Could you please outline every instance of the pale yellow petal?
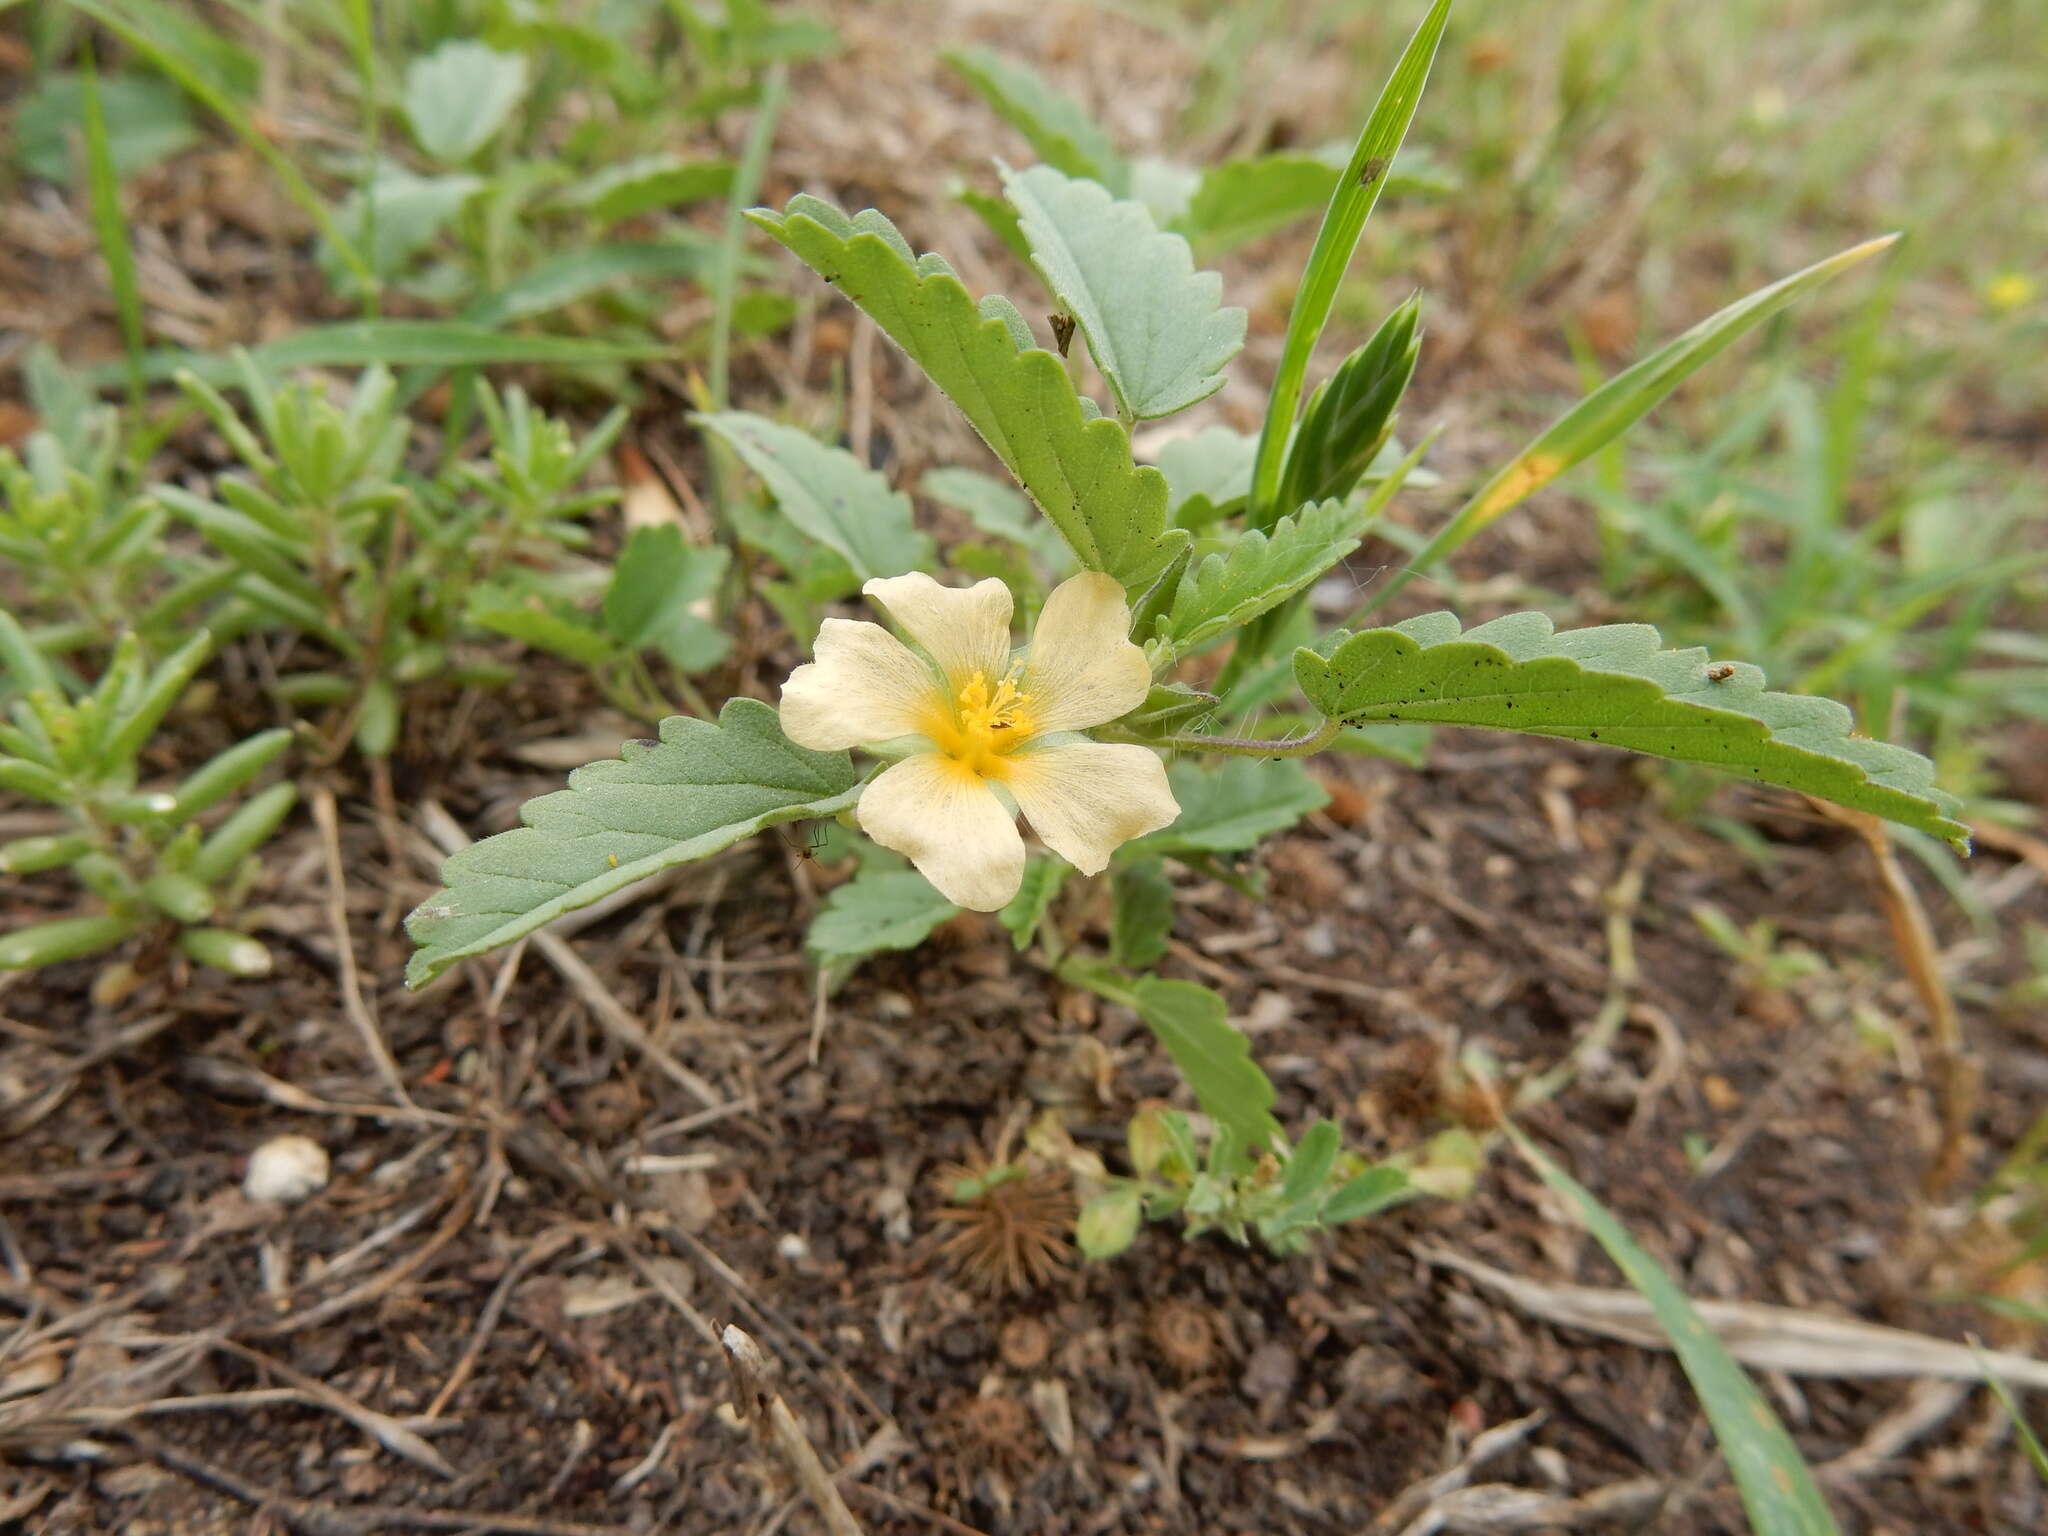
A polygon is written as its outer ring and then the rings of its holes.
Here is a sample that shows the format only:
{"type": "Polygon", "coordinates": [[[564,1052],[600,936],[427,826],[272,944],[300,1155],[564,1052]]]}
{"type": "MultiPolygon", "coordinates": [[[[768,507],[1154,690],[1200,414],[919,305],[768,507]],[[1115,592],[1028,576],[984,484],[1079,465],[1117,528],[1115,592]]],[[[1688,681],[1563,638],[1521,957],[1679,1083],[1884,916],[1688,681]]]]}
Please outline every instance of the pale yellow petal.
{"type": "Polygon", "coordinates": [[[923,731],[944,702],[938,681],[923,660],[882,626],[869,622],[828,618],[823,623],[815,647],[815,660],[792,671],[781,691],[780,715],[784,733],[797,744],[815,750],[839,750],[923,731]]]}
{"type": "Polygon", "coordinates": [[[1035,832],[1047,846],[1085,874],[1099,874],[1120,844],[1171,824],[1180,813],[1160,759],[1151,749],[1136,745],[1087,742],[1023,750],[1004,760],[1002,777],[1035,832]]]}
{"type": "Polygon", "coordinates": [[[945,675],[955,697],[978,670],[992,687],[1008,668],[1013,598],[1004,583],[991,577],[965,589],[947,588],[926,573],[914,572],[899,577],[870,579],[861,590],[933,658],[945,675]]]}
{"type": "Polygon", "coordinates": [[[1086,729],[1122,717],[1144,701],[1152,679],[1143,649],[1129,640],[1130,615],[1122,586],[1103,572],[1082,572],[1061,583],[1048,597],[1034,631],[1023,681],[1034,732],[1086,729]]]}
{"type": "Polygon", "coordinates": [[[1025,862],[1024,846],[1013,815],[984,780],[955,761],[935,754],[920,754],[892,766],[864,789],[856,811],[862,829],[876,842],[908,857],[942,895],[960,906],[976,911],[995,911],[1006,905],[1019,889],[1025,862]]]}

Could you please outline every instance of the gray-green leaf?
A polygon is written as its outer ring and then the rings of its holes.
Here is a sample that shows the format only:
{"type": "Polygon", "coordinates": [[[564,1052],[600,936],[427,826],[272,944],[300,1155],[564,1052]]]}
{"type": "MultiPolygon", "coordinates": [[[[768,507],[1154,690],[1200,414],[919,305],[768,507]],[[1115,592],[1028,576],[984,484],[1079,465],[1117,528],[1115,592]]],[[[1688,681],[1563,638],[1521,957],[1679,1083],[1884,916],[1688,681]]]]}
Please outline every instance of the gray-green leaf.
{"type": "Polygon", "coordinates": [[[1080,105],[1042,79],[1031,69],[984,48],[970,48],[942,54],[943,59],[983,97],[1002,119],[1023,136],[1046,163],[1069,175],[1089,177],[1118,192],[1127,190],[1129,170],[1105,132],[1080,105]]]}
{"type": "Polygon", "coordinates": [[[1295,676],[1307,698],[1328,716],[1354,724],[1391,720],[1507,729],[1605,745],[1713,767],[1894,820],[1968,850],[1968,830],[1950,816],[1958,802],[1935,786],[1933,764],[1912,751],[1854,735],[1851,712],[1832,700],[1766,691],[1762,671],[1746,663],[1711,664],[1704,649],[1661,650],[1659,633],[1647,625],[1614,625],[1557,633],[1548,618],[1535,612],[1510,615],[1462,633],[1453,614],[1439,612],[1350,636],[1326,659],[1305,648],[1295,652],[1295,676]]]}
{"type": "Polygon", "coordinates": [[[1361,533],[1375,508],[1332,499],[1278,520],[1269,536],[1254,529],[1241,532],[1226,552],[1212,553],[1183,572],[1171,609],[1158,625],[1157,635],[1184,655],[1233,632],[1302,590],[1358,547],[1361,533]]]}
{"type": "Polygon", "coordinates": [[[567,788],[522,806],[524,826],[484,840],[448,859],[442,871],[446,886],[409,915],[406,929],[419,947],[407,969],[408,985],[421,986],[457,960],[487,952],[525,936],[559,916],[669,867],[708,856],[747,836],[778,824],[835,814],[855,804],[860,780],[847,754],[811,752],[788,741],[771,706],[742,697],[727,703],[717,723],[680,716],[662,721],[659,743],[626,743],[620,760],[593,763],[571,774],[567,788]]]}
{"type": "Polygon", "coordinates": [[[826,970],[842,972],[870,954],[917,948],[937,925],[955,915],[960,909],[937,892],[923,875],[909,869],[866,869],[830,894],[811,925],[805,946],[826,970]]]}
{"type": "Polygon", "coordinates": [[[1279,1128],[1270,1111],[1275,1097],[1273,1085],[1251,1058],[1249,1040],[1229,1022],[1225,1000],[1212,990],[1190,982],[1148,976],[1138,979],[1129,989],[1138,1014],[1166,1048],[1205,1111],[1217,1124],[1233,1133],[1241,1160],[1248,1161],[1271,1143],[1279,1128]]]}
{"type": "Polygon", "coordinates": [[[820,199],[799,195],[782,211],[752,209],[747,216],[789,248],[870,315],[950,397],[1061,533],[1084,567],[1106,571],[1130,588],[1141,589],[1187,544],[1187,533],[1167,527],[1165,479],[1157,470],[1133,464],[1127,433],[1112,419],[1088,419],[1058,356],[1030,343],[1029,331],[1013,306],[994,297],[977,305],[943,259],[931,254],[918,259],[892,223],[871,209],[853,218],[820,199]]]}
{"type": "Polygon", "coordinates": [[[403,101],[415,138],[426,153],[448,164],[464,163],[497,133],[527,91],[527,61],[523,55],[504,53],[476,40],[453,40],[412,61],[407,70],[403,101]]]}
{"type": "Polygon", "coordinates": [[[784,515],[804,533],[842,555],[861,579],[893,576],[928,565],[933,549],[929,536],[915,530],[910,499],[892,489],[884,476],[865,466],[844,449],[823,444],[806,433],[748,412],[696,414],[692,420],[730,445],[765,484],[784,515]]]}
{"type": "Polygon", "coordinates": [[[1215,767],[1185,760],[1169,765],[1168,780],[1182,812],[1174,824],[1129,846],[1141,853],[1225,853],[1249,849],[1268,836],[1286,829],[1328,802],[1328,795],[1297,760],[1232,758],[1215,767]]]}
{"type": "Polygon", "coordinates": [[[1079,324],[1126,420],[1164,417],[1202,400],[1223,386],[1222,369],[1243,345],[1248,315],[1242,308],[1221,306],[1221,275],[1196,270],[1186,239],[1158,229],[1143,202],[1117,199],[1094,181],[1073,179],[1044,164],[1018,173],[1004,170],[1005,187],[1032,249],[1034,265],[1079,324]]]}

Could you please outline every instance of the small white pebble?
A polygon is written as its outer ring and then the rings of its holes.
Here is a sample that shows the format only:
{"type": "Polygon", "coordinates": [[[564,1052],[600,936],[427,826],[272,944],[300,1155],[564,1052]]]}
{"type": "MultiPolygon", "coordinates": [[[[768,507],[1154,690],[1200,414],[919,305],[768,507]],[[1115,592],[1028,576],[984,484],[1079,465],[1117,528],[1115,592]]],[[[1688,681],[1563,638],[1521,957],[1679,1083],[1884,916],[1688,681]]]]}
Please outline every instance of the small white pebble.
{"type": "Polygon", "coordinates": [[[295,1134],[276,1137],[259,1146],[252,1155],[242,1189],[250,1201],[296,1203],[318,1192],[328,1184],[331,1166],[326,1150],[310,1138],[295,1134]]]}
{"type": "Polygon", "coordinates": [[[779,1257],[787,1264],[800,1264],[807,1260],[810,1252],[808,1243],[804,1237],[794,1232],[781,1234],[777,1241],[776,1248],[779,1257]]]}

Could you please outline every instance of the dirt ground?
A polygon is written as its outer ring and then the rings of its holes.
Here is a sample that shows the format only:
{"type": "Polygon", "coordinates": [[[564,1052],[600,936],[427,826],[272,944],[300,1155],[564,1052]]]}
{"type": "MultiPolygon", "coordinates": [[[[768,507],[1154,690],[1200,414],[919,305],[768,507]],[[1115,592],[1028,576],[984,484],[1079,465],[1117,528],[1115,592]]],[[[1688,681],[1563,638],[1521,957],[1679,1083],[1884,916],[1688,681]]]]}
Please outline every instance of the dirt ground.
{"type": "MultiPolygon", "coordinates": [[[[518,804],[627,735],[570,670],[536,661],[507,693],[420,701],[394,765],[393,816],[352,761],[313,780],[339,807],[333,841],[306,815],[265,856],[270,979],[239,983],[146,955],[147,984],[113,1008],[91,1003],[89,964],[0,981],[0,1529],[57,1533],[767,1532],[823,1529],[729,1407],[734,1392],[716,1332],[737,1323],[780,1368],[779,1387],[869,1532],[880,1533],[1739,1532],[1747,1527],[1695,1400],[1670,1356],[1557,1322],[1557,1286],[1620,1284],[1580,1227],[1523,1166],[1497,1153],[1468,1199],[1420,1202],[1291,1260],[1153,1229],[1124,1258],[990,1295],[946,1252],[947,1166],[992,1154],[1046,1107],[1113,1163],[1132,1106],[1176,1091],[1173,1068],[1133,1016],[1055,983],[986,918],[960,917],[918,952],[873,960],[831,1001],[817,1055],[802,925],[833,878],[792,836],[745,843],[575,934],[567,973],[533,945],[406,994],[401,916],[435,886],[430,801],[474,837],[512,825],[518,804]],[[301,1206],[254,1206],[239,1190],[250,1151],[285,1131],[314,1137],[333,1157],[333,1182],[301,1206]],[[402,1102],[365,1048],[366,1030],[389,1045],[402,1102]]],[[[1712,803],[1769,840],[1761,862],[1668,808],[1667,780],[1627,757],[1447,731],[1424,768],[1326,759],[1330,808],[1263,853],[1264,895],[1186,881],[1167,971],[1220,988],[1279,1088],[1284,1122],[1332,1114],[1367,1151],[1401,1151],[1477,1113],[1452,1065],[1480,1050],[1510,1086],[1555,1068],[1613,997],[1623,1028],[1524,1121],[1694,1293],[2028,1347],[1992,1314],[1951,1301],[1998,1258],[1967,1224],[1967,1193],[2029,1124],[2048,1081],[2048,1030],[1995,1002],[2019,971],[2018,922],[2048,920],[2042,862],[1987,848],[1969,878],[2000,921],[1986,934],[1921,882],[1984,1086],[1961,1177],[1937,1200],[1920,1193],[1935,1143],[1919,1000],[1901,969],[1862,843],[1790,799],[1729,786],[1712,803]],[[1827,967],[1783,990],[1757,986],[1692,920],[1699,903],[1770,920],[1827,967]],[[1633,943],[1637,978],[1616,980],[1614,932],[1633,943]]],[[[2023,1533],[2048,1528],[2048,1501],[1986,1394],[1927,1380],[1762,1376],[1851,1534],[2023,1533]]],[[[784,132],[772,187],[878,203],[981,287],[1015,281],[941,195],[971,109],[927,66],[889,63],[887,26],[856,21],[784,132]],[[885,117],[834,97],[865,68],[894,70],[904,94],[885,117]],[[929,168],[877,186],[876,166],[929,168]]],[[[827,388],[854,357],[853,400],[892,473],[970,455],[966,429],[828,301],[747,375],[755,393],[827,388]]],[[[1569,592],[1591,580],[1583,522],[1558,500],[1475,551],[1473,575],[1514,568],[1569,592]]],[[[1005,9],[965,16],[962,29],[1059,65],[1081,58],[1072,11],[1035,32],[1005,9]]],[[[175,745],[189,763],[268,707],[224,692],[229,719],[189,719],[175,745]]],[[[1487,382],[1494,358],[1426,371],[1414,415],[1487,382]]],[[[65,901],[63,886],[30,879],[0,896],[0,922],[65,901]]],[[[690,465],[679,412],[662,405],[635,429],[690,465]]],[[[723,687],[770,696],[784,654],[723,687]]],[[[18,239],[0,272],[34,266],[18,239]]]]}

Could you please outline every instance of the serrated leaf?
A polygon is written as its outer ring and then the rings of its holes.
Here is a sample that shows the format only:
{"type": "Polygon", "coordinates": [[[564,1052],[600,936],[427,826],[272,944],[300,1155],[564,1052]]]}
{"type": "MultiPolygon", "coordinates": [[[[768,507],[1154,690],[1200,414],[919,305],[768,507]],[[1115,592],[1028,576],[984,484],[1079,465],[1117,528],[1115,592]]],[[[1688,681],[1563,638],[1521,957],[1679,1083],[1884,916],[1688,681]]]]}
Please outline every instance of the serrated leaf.
{"type": "Polygon", "coordinates": [[[862,464],[848,451],[822,443],[808,434],[745,411],[697,414],[691,420],[729,444],[767,487],[785,517],[802,532],[840,554],[861,579],[894,576],[928,565],[932,554],[931,538],[915,529],[911,500],[892,489],[884,476],[862,464]]]}
{"type": "Polygon", "coordinates": [[[407,969],[408,986],[421,986],[454,962],[511,943],[560,916],[664,869],[708,856],[753,833],[791,821],[838,814],[858,799],[859,778],[847,754],[812,752],[786,740],[774,709],[758,700],[730,700],[716,723],[682,716],[663,720],[659,744],[627,743],[619,760],[591,764],[571,774],[567,789],[528,802],[520,811],[525,826],[488,838],[451,857],[442,868],[446,886],[409,915],[406,929],[419,947],[407,969]]]}
{"type": "Polygon", "coordinates": [[[1709,766],[1885,817],[1968,849],[1968,830],[1949,816],[1957,803],[1935,786],[1933,764],[1913,751],[1854,736],[1851,712],[1829,699],[1765,691],[1761,670],[1744,663],[1710,665],[1704,649],[1661,650],[1659,633],[1647,625],[1614,625],[1557,633],[1547,617],[1533,613],[1514,614],[1461,633],[1455,616],[1440,612],[1350,636],[1325,660],[1306,648],[1295,653],[1295,677],[1311,703],[1327,715],[1351,723],[1391,720],[1495,728],[1586,741],[1709,766]]]}
{"type": "Polygon", "coordinates": [[[1011,542],[1029,551],[1057,581],[1073,571],[1074,559],[1055,528],[1038,516],[1029,499],[1010,484],[973,470],[959,467],[940,467],[926,472],[919,484],[924,494],[964,513],[980,532],[1011,542]]]}
{"type": "Polygon", "coordinates": [[[1251,848],[1266,837],[1287,828],[1327,803],[1329,796],[1300,763],[1291,759],[1231,758],[1214,767],[1186,760],[1170,764],[1167,777],[1182,813],[1173,825],[1128,845],[1136,853],[1227,853],[1251,848]]]}
{"type": "Polygon", "coordinates": [[[1158,465],[1169,481],[1168,516],[1177,524],[1194,530],[1240,510],[1250,487],[1253,462],[1257,447],[1256,438],[1220,425],[1213,425],[1165,444],[1158,450],[1158,465]]]}
{"type": "Polygon", "coordinates": [[[1173,414],[1213,394],[1225,382],[1221,370],[1244,344],[1247,311],[1221,305],[1221,275],[1195,269],[1192,252],[1184,237],[1160,230],[1143,202],[1118,199],[1095,181],[1073,179],[1044,164],[1018,173],[1004,169],[1005,188],[1033,254],[1033,264],[1085,334],[1094,360],[1115,395],[1123,420],[1149,419],[1173,414]]]}
{"type": "Polygon", "coordinates": [[[1336,187],[1342,169],[1314,156],[1278,153],[1223,162],[1206,168],[1186,210],[1175,226],[1211,255],[1227,251],[1321,210],[1336,187]]]}
{"type": "Polygon", "coordinates": [[[409,63],[404,86],[403,106],[419,145],[427,154],[452,165],[467,161],[498,132],[526,92],[528,72],[524,55],[504,53],[476,40],[452,40],[409,63]]]}
{"type": "Polygon", "coordinates": [[[1021,952],[1029,947],[1057,895],[1074,868],[1062,859],[1034,855],[1028,858],[1018,893],[997,915],[998,920],[1010,934],[1017,950],[1021,952]]]}
{"type": "Polygon", "coordinates": [[[1275,524],[1270,535],[1248,528],[1224,551],[1210,554],[1184,571],[1172,606],[1158,626],[1156,635],[1185,655],[1227,635],[1301,591],[1358,547],[1361,533],[1372,512],[1370,507],[1333,500],[1309,506],[1275,524]]]}
{"type": "Polygon", "coordinates": [[[852,880],[831,892],[810,926],[805,945],[824,969],[839,971],[874,953],[913,949],[923,942],[936,926],[961,910],[937,892],[923,875],[909,869],[864,869],[852,880]]]}
{"type": "Polygon", "coordinates": [[[1158,859],[1139,859],[1118,867],[1113,876],[1112,953],[1119,964],[1135,969],[1147,968],[1164,956],[1174,917],[1173,889],[1158,859]]]}
{"type": "Polygon", "coordinates": [[[1390,314],[1368,342],[1352,353],[1311,395],[1284,462],[1278,504],[1286,508],[1349,494],[1391,436],[1394,413],[1413,373],[1419,352],[1417,329],[1419,301],[1412,298],[1390,314]]]}
{"type": "Polygon", "coordinates": [[[1223,997],[1195,983],[1147,976],[1131,984],[1130,992],[1136,1011],[1168,1051],[1207,1115],[1235,1138],[1238,1162],[1248,1162],[1271,1143],[1279,1128],[1270,1112],[1275,1096],[1272,1084],[1251,1058],[1249,1040],[1231,1024],[1223,997]]]}
{"type": "Polygon", "coordinates": [[[1031,344],[1028,327],[1008,302],[991,299],[978,306],[941,257],[915,258],[895,226],[871,209],[851,219],[830,204],[801,194],[783,211],[752,209],[747,216],[804,260],[871,316],[950,397],[1063,536],[1084,567],[1106,571],[1130,588],[1142,590],[1188,542],[1186,532],[1166,527],[1166,480],[1157,470],[1135,465],[1125,429],[1111,419],[1088,420],[1058,356],[1031,344]]]}
{"type": "Polygon", "coordinates": [[[1837,1526],[1797,1448],[1759,1390],[1704,1321],[1672,1277],[1639,1246],[1609,1210],[1537,1148],[1519,1128],[1508,1122],[1501,1129],[1551,1188],[1575,1205],[1589,1232],[1654,1311],[1713,1428],[1757,1536],[1836,1536],[1837,1526]]]}
{"type": "Polygon", "coordinates": [[[1067,174],[1091,178],[1118,192],[1128,188],[1129,168],[1104,131],[1083,108],[1028,67],[984,48],[970,48],[943,53],[942,58],[1051,166],[1067,174]]]}

